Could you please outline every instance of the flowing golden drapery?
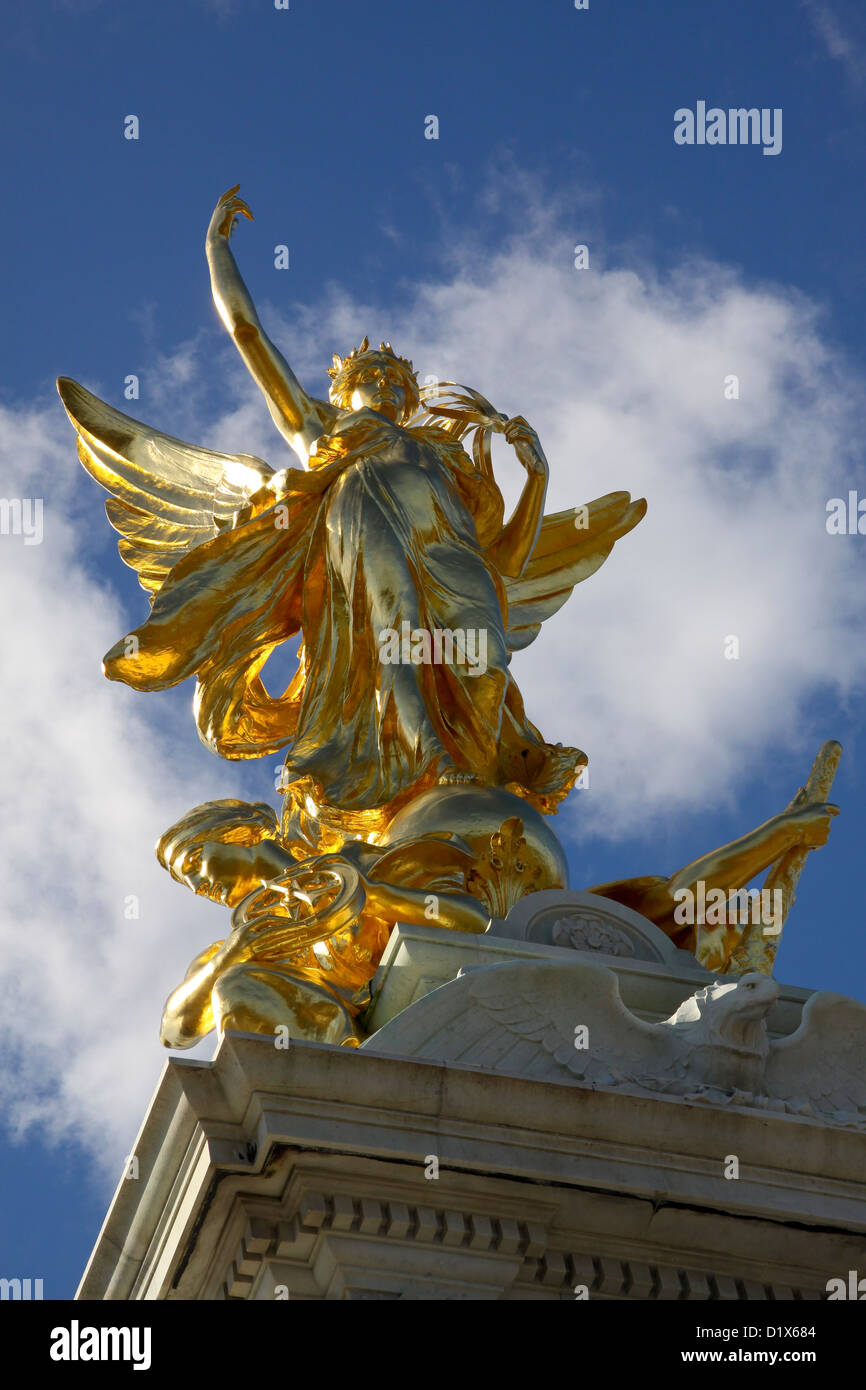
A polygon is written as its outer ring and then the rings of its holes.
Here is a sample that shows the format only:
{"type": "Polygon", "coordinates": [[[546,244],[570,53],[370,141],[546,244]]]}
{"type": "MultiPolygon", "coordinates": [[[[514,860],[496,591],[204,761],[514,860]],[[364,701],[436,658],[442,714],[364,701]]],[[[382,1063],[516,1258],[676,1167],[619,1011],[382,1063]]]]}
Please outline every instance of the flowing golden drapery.
{"type": "Polygon", "coordinates": [[[359,818],[371,830],[383,825],[405,800],[455,767],[491,785],[508,786],[548,812],[568,793],[585,759],[578,749],[552,748],[526,719],[518,690],[507,671],[507,601],[504,582],[486,552],[502,528],[503,501],[495,482],[477,472],[460,444],[441,427],[399,428],[374,411],[347,418],[345,427],[320,442],[309,471],[286,470],[261,490],[234,526],[180,559],[156,595],[150,619],[105,656],[105,674],[144,691],[165,688],[197,673],[196,718],[201,738],[216,752],[230,758],[258,757],[286,746],[290,778],[310,786],[319,802],[359,818]],[[486,634],[486,669],[473,672],[470,663],[385,664],[379,659],[381,631],[399,631],[405,622],[414,630],[474,630],[486,634]],[[272,650],[301,630],[304,638],[297,674],[282,697],[272,699],[258,675],[272,650]]]}

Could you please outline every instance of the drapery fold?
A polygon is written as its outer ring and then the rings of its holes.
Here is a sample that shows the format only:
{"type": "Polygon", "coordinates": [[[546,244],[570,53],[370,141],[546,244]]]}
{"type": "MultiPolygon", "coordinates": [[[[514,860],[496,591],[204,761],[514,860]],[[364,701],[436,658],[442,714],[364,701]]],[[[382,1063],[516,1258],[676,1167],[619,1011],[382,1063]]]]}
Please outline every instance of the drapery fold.
{"type": "Polygon", "coordinates": [[[521,697],[508,672],[506,589],[486,550],[501,531],[504,504],[495,482],[479,473],[453,435],[433,425],[400,430],[376,412],[365,412],[319,444],[308,472],[293,469],[274,475],[228,529],[180,559],[155,596],[150,618],[106,654],[105,674],[141,690],[163,689],[196,673],[195,717],[201,738],[215,752],[234,759],[264,756],[285,747],[288,777],[311,786],[324,804],[348,812],[375,812],[383,821],[411,793],[434,783],[443,772],[463,771],[490,785],[508,785],[544,811],[552,811],[571,787],[586,758],[576,749],[552,748],[525,718],[521,697]],[[484,633],[474,646],[476,661],[383,661],[381,633],[400,632],[408,630],[484,633]],[[282,697],[270,696],[259,674],[275,646],[303,631],[298,671],[282,697]]]}

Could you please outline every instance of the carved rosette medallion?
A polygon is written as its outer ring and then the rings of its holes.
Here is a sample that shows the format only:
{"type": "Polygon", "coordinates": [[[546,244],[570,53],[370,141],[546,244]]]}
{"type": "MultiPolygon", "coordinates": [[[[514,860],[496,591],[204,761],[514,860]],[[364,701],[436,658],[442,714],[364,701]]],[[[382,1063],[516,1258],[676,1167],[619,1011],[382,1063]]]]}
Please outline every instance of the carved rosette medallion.
{"type": "Polygon", "coordinates": [[[625,933],[600,918],[587,916],[575,916],[557,919],[552,926],[552,941],[554,945],[585,951],[599,951],[609,955],[623,957],[635,957],[634,945],[625,933]]]}

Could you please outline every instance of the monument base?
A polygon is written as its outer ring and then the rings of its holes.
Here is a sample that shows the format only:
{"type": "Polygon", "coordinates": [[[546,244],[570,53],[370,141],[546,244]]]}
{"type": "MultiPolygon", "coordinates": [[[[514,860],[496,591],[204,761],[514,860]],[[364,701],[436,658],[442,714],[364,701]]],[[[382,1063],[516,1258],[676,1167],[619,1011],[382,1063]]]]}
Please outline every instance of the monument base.
{"type": "MultiPolygon", "coordinates": [[[[557,894],[569,947],[490,933],[479,939],[423,928],[395,928],[373,1010],[386,1028],[358,1050],[292,1040],[284,1051],[273,1037],[229,1032],[210,1063],[173,1057],[168,1061],[134,1149],[138,1174],[121,1181],[76,1297],[90,1300],[351,1299],[821,1299],[830,1280],[862,1267],[866,1218],[863,1133],[789,1113],[700,1103],[681,1095],[642,1095],[633,1089],[534,1079],[481,1066],[393,1055],[384,1049],[388,1019],[408,1019],[407,1003],[460,971],[502,959],[588,959],[620,972],[621,992],[650,1019],[663,1016],[711,977],[680,959],[661,961],[579,947],[579,895],[557,894]],[[725,1176],[736,1157],[738,1177],[725,1176]]],[[[785,990],[768,1021],[769,1035],[793,1031],[808,991],[785,990]]],[[[596,939],[609,951],[616,938],[596,927],[596,939]]],[[[652,949],[655,929],[636,917],[652,949]]]]}

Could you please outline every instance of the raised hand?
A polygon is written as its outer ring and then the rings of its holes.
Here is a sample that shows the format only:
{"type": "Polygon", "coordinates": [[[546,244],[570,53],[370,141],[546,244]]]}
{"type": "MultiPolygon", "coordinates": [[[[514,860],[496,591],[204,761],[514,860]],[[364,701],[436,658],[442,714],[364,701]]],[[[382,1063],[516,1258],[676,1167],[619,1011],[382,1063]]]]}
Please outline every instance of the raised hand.
{"type": "Polygon", "coordinates": [[[813,848],[822,846],[827,842],[833,818],[839,814],[839,807],[833,803],[808,802],[803,789],[795,800],[795,807],[783,814],[797,834],[797,842],[804,847],[813,848]]]}
{"type": "Polygon", "coordinates": [[[530,475],[546,478],[549,471],[547,461],[543,452],[536,432],[521,415],[508,420],[502,429],[507,441],[513,446],[519,460],[530,475]]]}
{"type": "Polygon", "coordinates": [[[253,220],[253,214],[244,200],[237,196],[240,185],[238,183],[221,196],[217,204],[211,219],[208,234],[209,239],[217,238],[230,239],[236,218],[240,215],[245,217],[249,220],[253,220]]]}

